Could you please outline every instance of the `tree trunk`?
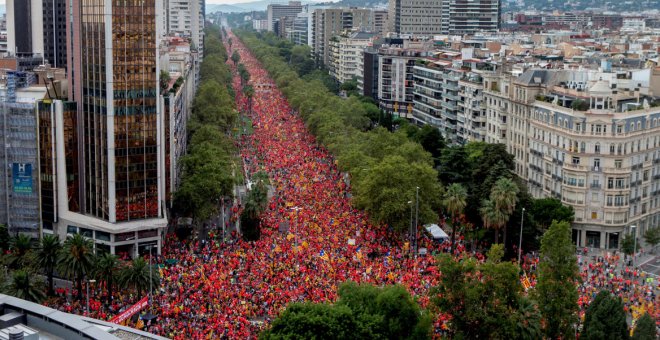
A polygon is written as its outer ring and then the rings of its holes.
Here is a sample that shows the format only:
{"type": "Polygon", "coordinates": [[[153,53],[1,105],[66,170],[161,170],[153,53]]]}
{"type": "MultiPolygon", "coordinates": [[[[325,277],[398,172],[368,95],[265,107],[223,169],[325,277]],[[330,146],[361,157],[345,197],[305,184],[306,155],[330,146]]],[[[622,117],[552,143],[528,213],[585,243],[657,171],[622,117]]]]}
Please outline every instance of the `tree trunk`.
{"type": "Polygon", "coordinates": [[[453,257],[455,246],[455,231],[456,227],[455,222],[453,216],[451,222],[452,226],[451,241],[450,250],[451,248],[451,254],[453,257]]]}
{"type": "Polygon", "coordinates": [[[106,281],[108,295],[107,298],[107,303],[110,304],[112,300],[113,289],[113,285],[112,278],[109,278],[107,282],[106,281]]]}
{"type": "Polygon", "coordinates": [[[498,244],[499,242],[499,228],[495,228],[495,244],[498,244]]]}
{"type": "Polygon", "coordinates": [[[503,246],[506,253],[506,248],[507,232],[507,225],[506,223],[503,227],[503,246]]]}
{"type": "Polygon", "coordinates": [[[53,269],[49,267],[47,276],[49,285],[48,288],[48,294],[49,296],[53,296],[54,294],[54,290],[53,273],[53,269]]]}
{"type": "Polygon", "coordinates": [[[78,292],[78,299],[82,301],[83,297],[82,288],[82,277],[78,276],[76,280],[76,285],[78,292]]]}

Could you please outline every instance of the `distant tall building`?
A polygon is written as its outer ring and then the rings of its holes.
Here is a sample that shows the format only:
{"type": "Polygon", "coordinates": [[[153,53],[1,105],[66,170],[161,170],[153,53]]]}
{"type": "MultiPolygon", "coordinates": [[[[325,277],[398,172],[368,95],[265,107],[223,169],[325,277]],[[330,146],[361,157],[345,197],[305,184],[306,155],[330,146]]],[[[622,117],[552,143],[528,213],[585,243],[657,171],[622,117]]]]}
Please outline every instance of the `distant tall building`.
{"type": "Polygon", "coordinates": [[[134,256],[154,246],[160,250],[162,235],[167,224],[165,209],[165,173],[164,120],[159,97],[159,38],[162,33],[162,0],[132,0],[118,1],[96,0],[72,0],[67,30],[71,39],[69,46],[69,100],[76,103],[76,114],[72,115],[70,105],[55,105],[52,110],[57,137],[55,143],[58,205],[55,231],[62,239],[66,234],[79,233],[95,240],[97,246],[113,253],[134,256]],[[70,132],[69,138],[66,142],[61,130],[70,132]]]}
{"type": "Polygon", "coordinates": [[[335,36],[345,31],[355,30],[371,32],[375,31],[373,12],[369,9],[361,9],[353,8],[347,9],[337,8],[335,9],[316,9],[312,15],[312,52],[316,57],[320,61],[325,65],[328,65],[330,60],[330,54],[329,41],[335,36]]]}
{"type": "Polygon", "coordinates": [[[7,52],[13,56],[36,56],[42,58],[54,67],[67,68],[66,46],[67,42],[66,27],[66,18],[67,0],[7,0],[7,52]]]}
{"type": "Polygon", "coordinates": [[[436,1],[414,0],[407,1],[399,0],[389,0],[389,31],[403,34],[424,35],[428,36],[436,34],[470,34],[481,31],[494,31],[499,29],[501,13],[501,0],[440,0],[436,1]]]}
{"type": "Polygon", "coordinates": [[[194,47],[198,50],[200,59],[203,58],[204,36],[204,26],[205,16],[204,14],[205,0],[168,0],[166,11],[167,33],[172,34],[178,34],[178,35],[191,38],[194,47]]]}
{"type": "Polygon", "coordinates": [[[448,29],[442,33],[457,34],[472,34],[481,31],[496,31],[500,28],[501,6],[501,0],[443,0],[449,2],[449,18],[448,29]]]}
{"type": "Polygon", "coordinates": [[[269,27],[268,30],[272,32],[275,28],[275,22],[279,20],[284,17],[288,21],[293,22],[297,14],[303,12],[303,7],[300,1],[289,1],[288,5],[280,4],[269,4],[267,7],[267,18],[269,27]]]}
{"type": "Polygon", "coordinates": [[[403,34],[426,35],[431,35],[440,33],[442,24],[443,14],[443,5],[447,0],[425,1],[427,0],[389,0],[388,31],[403,34]]]}

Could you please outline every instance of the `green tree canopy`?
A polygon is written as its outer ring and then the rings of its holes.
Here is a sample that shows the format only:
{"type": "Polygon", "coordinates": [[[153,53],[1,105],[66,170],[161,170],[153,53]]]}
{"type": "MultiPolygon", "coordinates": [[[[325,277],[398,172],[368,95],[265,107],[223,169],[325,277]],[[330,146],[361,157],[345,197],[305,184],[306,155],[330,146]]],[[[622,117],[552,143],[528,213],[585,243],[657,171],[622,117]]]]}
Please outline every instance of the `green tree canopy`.
{"type": "Polygon", "coordinates": [[[513,263],[500,261],[503,254],[503,246],[497,244],[492,246],[485,263],[481,263],[472,258],[458,260],[447,254],[443,254],[438,257],[438,267],[442,269],[439,285],[431,290],[432,303],[442,311],[452,316],[450,337],[460,339],[496,339],[517,338],[538,339],[540,317],[535,305],[521,295],[522,289],[519,279],[517,266],[513,263]],[[522,336],[518,331],[523,327],[530,336],[522,336]]]}
{"type": "Polygon", "coordinates": [[[656,340],[658,335],[657,333],[656,324],[655,320],[647,313],[646,313],[637,320],[632,337],[633,340],[656,340]]]}
{"type": "Polygon", "coordinates": [[[557,338],[561,336],[572,338],[574,334],[574,326],[577,321],[578,300],[577,283],[579,277],[575,249],[571,237],[571,228],[569,222],[560,222],[554,221],[542,237],[539,266],[538,282],[535,289],[535,296],[545,323],[545,333],[548,338],[557,338]]]}
{"type": "Polygon", "coordinates": [[[295,303],[288,306],[284,312],[272,323],[271,328],[263,332],[259,338],[266,339],[411,339],[430,339],[431,320],[426,314],[421,312],[406,290],[400,286],[387,286],[383,288],[378,288],[368,285],[360,285],[350,282],[341,285],[339,289],[339,300],[334,304],[295,303]]]}
{"type": "Polygon", "coordinates": [[[655,249],[655,246],[660,243],[660,227],[655,226],[657,227],[647,229],[644,234],[644,239],[647,245],[648,244],[651,248],[652,253],[655,249]]]}
{"type": "Polygon", "coordinates": [[[574,213],[573,208],[562,204],[561,201],[555,198],[543,198],[533,200],[533,204],[530,210],[530,212],[538,226],[544,230],[548,228],[554,220],[559,221],[564,221],[572,223],[574,218],[574,213]]]}
{"type": "Polygon", "coordinates": [[[621,299],[613,296],[609,291],[601,291],[593,300],[586,311],[584,323],[582,331],[580,335],[580,339],[592,340],[611,339],[628,339],[629,335],[628,326],[626,320],[626,316],[621,299]]]}

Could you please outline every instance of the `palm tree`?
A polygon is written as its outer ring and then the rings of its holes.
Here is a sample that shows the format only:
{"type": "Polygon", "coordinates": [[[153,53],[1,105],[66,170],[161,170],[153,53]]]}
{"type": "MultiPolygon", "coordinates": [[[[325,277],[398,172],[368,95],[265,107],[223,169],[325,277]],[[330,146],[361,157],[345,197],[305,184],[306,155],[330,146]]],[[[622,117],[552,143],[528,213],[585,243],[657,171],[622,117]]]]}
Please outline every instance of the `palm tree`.
{"type": "Polygon", "coordinates": [[[498,180],[491,189],[490,200],[493,201],[497,209],[501,211],[506,217],[503,226],[503,243],[506,248],[507,230],[507,225],[509,218],[513,212],[518,199],[519,187],[510,179],[503,177],[498,180]]]}
{"type": "Polygon", "coordinates": [[[452,183],[447,189],[444,196],[443,204],[446,210],[451,214],[452,220],[451,249],[451,254],[453,254],[454,250],[456,222],[456,218],[462,214],[464,209],[468,203],[466,202],[467,196],[467,191],[462,185],[457,183],[452,183]]]}
{"type": "Polygon", "coordinates": [[[107,291],[107,303],[109,303],[113,294],[113,290],[115,281],[118,275],[119,265],[119,260],[117,256],[109,253],[104,253],[103,255],[97,258],[95,269],[95,277],[101,281],[105,283],[107,291]]]}
{"type": "Polygon", "coordinates": [[[84,276],[89,274],[94,265],[93,242],[79,234],[76,234],[71,237],[67,238],[62,247],[58,261],[58,269],[64,276],[74,280],[78,291],[78,298],[82,300],[82,283],[84,276]]]}
{"type": "Polygon", "coordinates": [[[21,299],[39,303],[45,298],[45,296],[42,289],[36,286],[30,279],[30,275],[27,271],[23,270],[18,270],[13,273],[12,281],[7,288],[7,292],[11,295],[21,299]]]}
{"type": "Polygon", "coordinates": [[[48,294],[52,296],[54,292],[53,285],[53,273],[62,247],[59,241],[59,236],[53,235],[45,234],[37,246],[36,253],[36,264],[46,273],[48,281],[48,294]]]}
{"type": "Polygon", "coordinates": [[[497,208],[495,204],[492,200],[485,200],[482,204],[480,211],[483,220],[486,228],[491,228],[495,230],[495,244],[499,243],[499,232],[502,227],[506,222],[508,218],[504,213],[504,212],[497,208]]]}
{"type": "Polygon", "coordinates": [[[30,236],[25,234],[19,234],[11,240],[10,251],[11,249],[11,255],[9,258],[9,266],[16,269],[24,267],[28,264],[29,260],[29,255],[33,248],[32,240],[30,236]]]}
{"type": "MultiPolygon", "coordinates": [[[[125,266],[121,269],[120,278],[120,284],[125,288],[131,287],[135,289],[138,295],[141,296],[143,291],[149,289],[150,285],[150,275],[149,264],[141,256],[133,260],[130,265],[125,266]]],[[[152,269],[151,274],[151,285],[158,287],[160,283],[159,272],[152,269]]]]}

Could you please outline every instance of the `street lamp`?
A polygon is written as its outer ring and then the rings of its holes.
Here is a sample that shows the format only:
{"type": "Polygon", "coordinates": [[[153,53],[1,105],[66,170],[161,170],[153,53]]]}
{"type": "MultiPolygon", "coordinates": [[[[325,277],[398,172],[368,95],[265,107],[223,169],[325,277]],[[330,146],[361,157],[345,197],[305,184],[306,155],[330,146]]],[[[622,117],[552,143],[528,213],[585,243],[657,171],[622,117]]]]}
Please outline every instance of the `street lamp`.
{"type": "Polygon", "coordinates": [[[418,251],[417,246],[418,248],[417,239],[418,222],[419,214],[419,187],[416,187],[416,213],[415,220],[414,233],[414,237],[415,249],[414,247],[415,253],[415,259],[417,256],[418,251]]]}
{"type": "Polygon", "coordinates": [[[636,242],[637,236],[636,232],[637,228],[635,225],[631,225],[631,229],[635,232],[633,232],[634,240],[634,245],[632,257],[632,261],[633,267],[635,266],[636,250],[636,242]]]}
{"type": "Polygon", "coordinates": [[[94,283],[97,281],[93,279],[90,280],[87,280],[86,285],[86,308],[87,316],[91,315],[90,314],[90,310],[89,303],[90,305],[89,292],[89,288],[90,284],[94,283]]]}
{"type": "Polygon", "coordinates": [[[519,266],[522,266],[521,261],[521,247],[522,241],[523,229],[524,217],[525,209],[523,206],[522,211],[521,221],[520,232],[519,242],[518,255],[518,262],[519,266]]]}
{"type": "Polygon", "coordinates": [[[413,210],[412,201],[409,201],[406,203],[410,205],[410,216],[409,235],[410,245],[408,246],[412,247],[413,231],[413,210]]]}
{"type": "Polygon", "coordinates": [[[146,247],[149,251],[149,283],[150,287],[149,294],[149,304],[151,307],[152,303],[152,281],[153,283],[152,276],[152,253],[153,245],[149,245],[146,247]]]}

